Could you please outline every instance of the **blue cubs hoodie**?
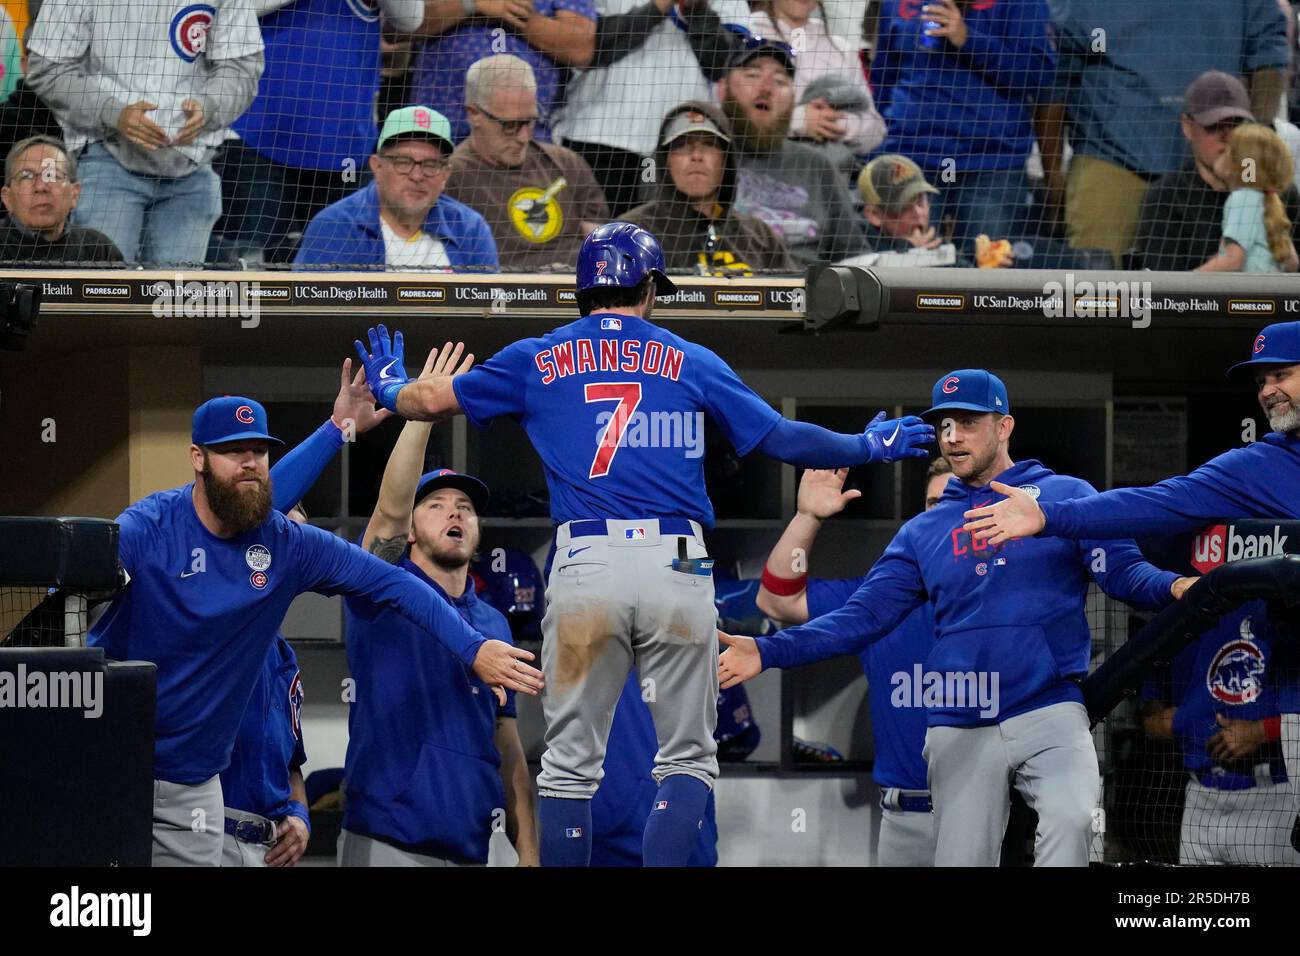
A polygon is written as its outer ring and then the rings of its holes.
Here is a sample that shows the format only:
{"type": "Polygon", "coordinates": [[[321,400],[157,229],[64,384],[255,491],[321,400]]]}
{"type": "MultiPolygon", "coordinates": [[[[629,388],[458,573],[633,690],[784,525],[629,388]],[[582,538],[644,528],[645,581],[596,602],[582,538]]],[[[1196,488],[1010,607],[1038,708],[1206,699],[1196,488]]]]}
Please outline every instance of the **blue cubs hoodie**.
{"type": "MultiPolygon", "coordinates": [[[[1131,539],[1070,541],[1039,537],[1013,540],[1000,546],[975,541],[962,529],[965,511],[1003,499],[988,487],[974,488],[953,477],[936,507],[907,521],[844,607],[779,634],[757,639],[764,667],[789,667],[860,651],[891,633],[913,609],[929,598],[934,608],[937,641],[925,664],[925,676],[980,675],[995,692],[995,709],[971,701],[974,687],[962,707],[958,695],[926,704],[930,726],[975,726],[996,724],[1008,718],[1064,701],[1083,702],[1079,681],[1088,671],[1090,636],[1084,602],[1090,577],[1110,596],[1139,608],[1156,609],[1168,603],[1175,575],[1147,563],[1131,539]]],[[[1052,473],[1036,460],[1025,460],[1004,471],[997,480],[1029,491],[1045,503],[1097,494],[1084,480],[1052,473]]],[[[905,693],[901,706],[915,706],[918,699],[905,693]]],[[[895,690],[912,675],[895,676],[895,690]]]]}

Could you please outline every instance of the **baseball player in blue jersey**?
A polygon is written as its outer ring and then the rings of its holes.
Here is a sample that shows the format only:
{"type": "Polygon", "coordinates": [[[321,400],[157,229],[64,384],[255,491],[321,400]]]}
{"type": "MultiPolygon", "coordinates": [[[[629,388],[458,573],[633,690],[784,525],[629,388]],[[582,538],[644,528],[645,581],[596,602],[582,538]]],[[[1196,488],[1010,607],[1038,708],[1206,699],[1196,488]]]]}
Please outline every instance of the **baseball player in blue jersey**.
{"type": "Polygon", "coordinates": [[[240,725],[228,765],[220,774],[225,820],[222,866],[293,866],[306,851],[311,829],[301,768],[306,761],[301,732],[302,681],[294,650],[284,638],[278,635],[264,663],[240,725]]]}
{"type": "MultiPolygon", "coordinates": [[[[453,866],[486,864],[492,830],[504,829],[518,853],[520,866],[536,866],[538,857],[531,778],[517,728],[513,695],[502,701],[455,656],[429,642],[419,629],[390,609],[359,595],[347,598],[348,660],[357,691],[350,709],[343,827],[338,852],[340,866],[453,866]]],[[[420,476],[431,425],[408,421],[389,458],[376,505],[362,539],[363,548],[399,568],[454,607],[475,629],[509,644],[512,633],[504,615],[478,596],[468,568],[480,541],[479,515],[488,501],[488,488],[474,477],[442,468],[420,476]]],[[[442,374],[457,367],[463,348],[435,350],[423,374],[442,374]]]]}
{"type": "Polygon", "coordinates": [[[1297,865],[1300,857],[1289,841],[1295,814],[1280,744],[1281,728],[1272,634],[1265,601],[1253,601],[1236,609],[1180,652],[1170,664],[1148,680],[1143,689],[1143,724],[1150,737],[1174,740],[1188,775],[1180,833],[1179,864],[1297,865]]]}
{"type": "MultiPolygon", "coordinates": [[[[1113,489],[1083,501],[1041,503],[1006,486],[993,486],[1004,499],[969,511],[964,529],[978,541],[997,543],[1035,535],[1075,538],[1121,533],[1143,536],[1191,531],[1219,518],[1300,518],[1300,321],[1269,324],[1254,338],[1249,359],[1228,369],[1229,378],[1253,380],[1259,404],[1272,430],[1256,442],[1223,453],[1185,476],[1170,478],[1149,487],[1113,489]]],[[[1283,695],[1283,750],[1292,784],[1300,779],[1300,695],[1283,695]]]]}
{"type": "MultiPolygon", "coordinates": [[[[935,643],[934,616],[927,601],[914,609],[888,637],[865,648],[859,656],[868,681],[872,734],[875,746],[873,779],[881,791],[881,819],[875,860],[879,866],[934,866],[935,853],[933,815],[923,751],[927,722],[925,707],[912,707],[910,699],[895,699],[894,691],[926,661],[935,643]]],[[[844,606],[866,577],[844,579],[809,579],[806,573],[793,578],[786,576],[799,556],[807,560],[823,522],[843,510],[847,503],[862,494],[858,490],[842,491],[847,471],[807,470],[799,483],[796,514],[766,560],[757,606],[772,619],[795,626],[844,606]]],[[[925,498],[927,512],[938,504],[952,472],[944,458],[937,458],[928,469],[925,498]]]]}
{"type": "Polygon", "coordinates": [[[705,490],[700,432],[705,415],[713,419],[741,456],[756,451],[804,466],[836,467],[926,454],[917,446],[933,439],[933,430],[914,418],[883,423],[883,413],[860,435],[840,435],[807,423],[788,421],[751,390],[715,354],[649,322],[656,296],[674,293],[657,239],[629,223],[609,223],[591,231],[579,252],[576,293],[582,318],[542,337],[516,342],[468,373],[406,382],[400,337],[390,345],[386,329],[371,330],[369,350],[357,343],[378,402],[410,419],[437,420],[462,412],[480,428],[501,415],[520,421],[544,463],[556,533],[542,660],[549,690],[543,701],[548,733],[538,783],[543,865],[586,865],[590,858],[590,798],[597,788],[615,706],[633,663],[653,691],[648,695],[659,744],[655,773],[659,789],[644,835],[646,865],[682,865],[689,857],[718,767],[712,729],[717,719],[712,565],[702,535],[714,519],[705,490]]]}
{"type": "Polygon", "coordinates": [[[220,865],[224,816],[219,774],[227,765],[250,694],[289,604],[300,593],[361,593],[401,610],[451,650],[489,684],[535,693],[541,689],[541,674],[523,661],[532,655],[477,633],[441,600],[400,571],[319,529],[295,524],[273,508],[267,455],[274,440],[268,433],[264,408],[252,399],[232,395],[208,401],[195,410],[189,454],[195,477],[193,484],[147,496],[119,515],[119,559],[130,580],[91,629],[87,641],[117,660],[147,660],[156,663],[154,862],[160,865],[220,865]]]}
{"type": "Polygon", "coordinates": [[[1182,593],[1192,580],[1153,568],[1130,540],[1070,542],[1033,539],[994,547],[975,543],[961,529],[964,512],[989,500],[994,477],[1051,502],[1096,494],[1085,481],[1053,473],[1036,460],[1013,462],[1008,451],[1014,424],[1005,385],[984,369],[961,369],[941,378],[932,389],[933,405],[922,417],[940,420],[940,450],[954,473],[936,507],[906,522],[845,606],[804,624],[761,639],[720,635],[727,647],[719,664],[724,687],[753,677],[766,667],[788,667],[862,650],[892,633],[914,609],[929,601],[934,609],[936,641],[923,673],[895,688],[890,696],[928,711],[925,755],[936,826],[936,865],[997,865],[1009,811],[1008,777],[1039,816],[1035,864],[1087,866],[1099,782],[1098,767],[1080,684],[1088,669],[1090,634],[1083,606],[1090,578],[1115,598],[1146,608],[1158,607],[1182,593]]]}

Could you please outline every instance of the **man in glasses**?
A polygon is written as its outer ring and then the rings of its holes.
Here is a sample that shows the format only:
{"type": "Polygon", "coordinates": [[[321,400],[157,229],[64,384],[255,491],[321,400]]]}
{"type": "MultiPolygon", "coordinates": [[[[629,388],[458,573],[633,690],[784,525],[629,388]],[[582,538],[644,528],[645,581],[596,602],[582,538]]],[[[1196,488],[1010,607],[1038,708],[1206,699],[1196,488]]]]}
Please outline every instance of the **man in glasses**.
{"type": "Polygon", "coordinates": [[[498,247],[502,269],[515,271],[572,270],[583,238],[610,215],[606,199],[589,166],[577,153],[557,144],[541,142],[534,136],[539,116],[536,76],[526,60],[506,53],[480,59],[470,67],[465,82],[465,111],[471,130],[452,155],[453,181],[447,193],[484,214],[498,247]]]}
{"type": "MultiPolygon", "coordinates": [[[[1253,122],[1250,97],[1244,84],[1236,76],[1213,70],[1198,77],[1187,89],[1181,119],[1182,132],[1191,149],[1191,159],[1184,169],[1164,175],[1149,187],[1142,202],[1133,255],[1133,267],[1165,271],[1191,271],[1217,254],[1222,233],[1222,210],[1229,191],[1214,171],[1214,165],[1225,150],[1229,134],[1243,122],[1253,122]]],[[[1300,230],[1300,196],[1291,188],[1282,197],[1292,223],[1300,230]]]]}
{"type": "Polygon", "coordinates": [[[5,180],[0,195],[8,215],[0,224],[0,262],[6,265],[62,263],[72,265],[122,262],[122,254],[109,238],[96,230],[71,226],[69,220],[81,193],[75,159],[68,155],[61,141],[51,136],[39,135],[19,141],[10,151],[5,161],[5,180]]]}
{"type": "Polygon", "coordinates": [[[375,154],[368,160],[375,181],[321,211],[308,225],[294,263],[295,269],[354,269],[487,272],[498,271],[497,249],[488,225],[478,212],[444,194],[451,171],[452,140],[449,122],[442,114],[421,105],[392,110],[382,126],[375,154]]]}

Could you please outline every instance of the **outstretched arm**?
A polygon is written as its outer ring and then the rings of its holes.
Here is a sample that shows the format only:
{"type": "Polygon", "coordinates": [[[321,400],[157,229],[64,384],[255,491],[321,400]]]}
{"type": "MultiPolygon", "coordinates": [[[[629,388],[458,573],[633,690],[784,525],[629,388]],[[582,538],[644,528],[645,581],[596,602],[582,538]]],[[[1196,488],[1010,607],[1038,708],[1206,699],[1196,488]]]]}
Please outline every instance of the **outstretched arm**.
{"type": "Polygon", "coordinates": [[[462,409],[452,387],[452,379],[472,367],[474,355],[467,355],[457,370],[448,374],[434,375],[414,381],[408,379],[404,365],[404,338],[399,330],[391,337],[383,324],[368,330],[369,349],[358,340],[354,345],[363,364],[375,400],[382,406],[409,420],[431,422],[441,421],[460,413],[462,409]]]}
{"type": "Polygon", "coordinates": [[[901,419],[886,420],[884,411],[877,414],[861,434],[851,435],[840,434],[810,423],[780,419],[757,446],[757,450],[771,457],[803,467],[827,469],[877,462],[891,462],[906,458],[924,458],[929,456],[924,446],[935,441],[934,428],[915,416],[907,416],[901,419]]]}
{"type": "Polygon", "coordinates": [[[307,439],[285,454],[271,470],[273,506],[277,511],[286,512],[303,498],[344,443],[368,431],[392,415],[389,411],[375,408],[373,398],[366,384],[364,367],[351,377],[352,359],[344,359],[341,371],[340,389],[334,403],[331,418],[324,423],[307,439]]]}
{"type": "Polygon", "coordinates": [[[797,511],[771,552],[766,563],[756,601],[758,608],[769,617],[783,624],[802,624],[808,620],[807,569],[812,546],[825,520],[843,510],[849,501],[861,496],[858,490],[842,491],[848,469],[830,470],[808,469],[800,481],[797,498],[797,511]]]}
{"type": "MultiPolygon", "coordinates": [[[[407,421],[388,459],[375,507],[362,539],[362,548],[390,563],[397,563],[405,552],[417,487],[432,426],[426,422],[407,421]]],[[[472,355],[462,363],[463,343],[447,342],[441,350],[432,350],[422,370],[419,380],[447,374],[461,362],[461,370],[467,370],[472,355]]]]}

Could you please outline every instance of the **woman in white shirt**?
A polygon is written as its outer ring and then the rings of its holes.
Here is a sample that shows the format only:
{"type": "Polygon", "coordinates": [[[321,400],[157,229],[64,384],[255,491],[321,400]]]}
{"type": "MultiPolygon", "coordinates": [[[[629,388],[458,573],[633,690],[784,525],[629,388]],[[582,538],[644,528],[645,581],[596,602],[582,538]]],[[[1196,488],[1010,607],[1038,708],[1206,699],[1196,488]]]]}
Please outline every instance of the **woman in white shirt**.
{"type": "Polygon", "coordinates": [[[797,104],[792,117],[791,136],[821,143],[842,143],[856,154],[868,153],[884,141],[886,133],[886,123],[876,109],[859,60],[858,45],[827,30],[825,11],[820,0],[754,0],[749,25],[754,33],[788,42],[796,51],[795,99],[797,104]]]}

